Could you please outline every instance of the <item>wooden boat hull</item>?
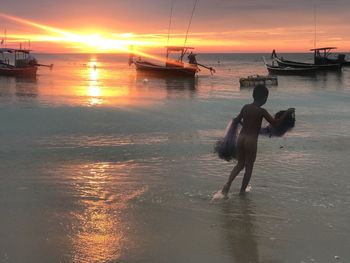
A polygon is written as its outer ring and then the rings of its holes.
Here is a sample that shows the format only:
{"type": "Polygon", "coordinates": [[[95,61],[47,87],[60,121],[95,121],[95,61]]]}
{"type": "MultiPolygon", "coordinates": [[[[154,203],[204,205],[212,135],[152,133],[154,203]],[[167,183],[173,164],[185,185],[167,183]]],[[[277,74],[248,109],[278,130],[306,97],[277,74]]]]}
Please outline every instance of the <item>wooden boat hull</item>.
{"type": "Polygon", "coordinates": [[[268,86],[278,85],[278,80],[276,76],[268,76],[252,75],[254,76],[250,76],[243,78],[241,78],[239,79],[240,87],[254,87],[261,84],[262,85],[270,85],[268,86]]]}
{"type": "Polygon", "coordinates": [[[187,77],[194,77],[196,73],[199,69],[195,66],[191,67],[163,66],[154,64],[149,62],[139,61],[134,61],[137,70],[151,75],[162,76],[166,76],[187,77]]]}
{"type": "Polygon", "coordinates": [[[284,67],[274,66],[270,65],[266,65],[269,74],[274,75],[309,75],[314,74],[318,71],[318,67],[302,68],[284,67]]]}
{"type": "Polygon", "coordinates": [[[0,65],[0,75],[5,76],[35,76],[37,72],[38,68],[38,67],[35,66],[31,67],[22,67],[24,68],[18,67],[1,67],[0,65]]]}
{"type": "Polygon", "coordinates": [[[329,64],[317,65],[309,63],[298,62],[287,60],[283,60],[276,58],[275,59],[280,67],[284,67],[301,68],[307,69],[308,68],[314,68],[316,67],[318,71],[327,70],[335,70],[333,71],[341,70],[342,66],[342,64],[341,63],[333,64],[329,64]]]}

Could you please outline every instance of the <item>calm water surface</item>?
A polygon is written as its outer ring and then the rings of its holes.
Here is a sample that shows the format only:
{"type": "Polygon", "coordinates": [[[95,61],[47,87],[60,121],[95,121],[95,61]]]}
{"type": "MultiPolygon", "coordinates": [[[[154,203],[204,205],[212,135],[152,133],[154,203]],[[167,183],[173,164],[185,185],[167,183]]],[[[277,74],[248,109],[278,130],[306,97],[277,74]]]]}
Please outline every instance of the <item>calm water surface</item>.
{"type": "MultiPolygon", "coordinates": [[[[134,68],[127,66],[127,57],[118,55],[42,55],[37,56],[41,63],[55,63],[53,70],[40,69],[36,79],[21,79],[0,77],[0,262],[234,262],[238,263],[259,262],[349,262],[350,200],[349,160],[350,150],[350,67],[339,73],[330,72],[308,77],[279,77],[279,86],[270,88],[270,97],[265,107],[272,113],[295,106],[297,121],[295,129],[282,138],[260,138],[258,154],[249,194],[244,198],[237,195],[242,177],[238,177],[233,186],[230,199],[226,201],[211,202],[212,195],[223,185],[234,164],[221,161],[212,153],[213,145],[224,129],[229,119],[239,112],[241,106],[251,101],[251,89],[239,89],[238,78],[252,74],[266,74],[260,54],[200,54],[197,59],[202,63],[216,68],[217,72],[213,77],[203,69],[195,80],[181,79],[159,79],[137,74],[134,68]]],[[[311,56],[304,54],[283,54],[290,59],[311,60],[311,56]]]]}

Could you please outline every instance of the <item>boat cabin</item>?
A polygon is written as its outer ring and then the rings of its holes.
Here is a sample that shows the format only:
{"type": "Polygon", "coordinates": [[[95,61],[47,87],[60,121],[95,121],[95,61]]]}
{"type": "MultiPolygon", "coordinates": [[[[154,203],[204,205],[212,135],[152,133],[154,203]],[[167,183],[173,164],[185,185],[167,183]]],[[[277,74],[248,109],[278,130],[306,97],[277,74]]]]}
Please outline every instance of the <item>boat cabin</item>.
{"type": "Polygon", "coordinates": [[[26,67],[31,67],[36,65],[37,63],[36,59],[32,56],[30,54],[31,50],[23,49],[2,48],[0,48],[0,65],[4,67],[4,66],[21,68],[26,67]]]}
{"type": "Polygon", "coordinates": [[[325,47],[321,48],[317,48],[309,50],[314,52],[314,64],[318,65],[331,64],[343,63],[345,59],[345,55],[344,54],[340,54],[334,58],[330,58],[330,56],[332,53],[331,51],[338,48],[335,47],[325,47]]]}
{"type": "Polygon", "coordinates": [[[166,67],[184,67],[184,64],[183,59],[189,50],[193,50],[194,49],[193,47],[173,46],[166,46],[166,67]],[[172,57],[173,54],[177,54],[176,57],[172,57]]]}

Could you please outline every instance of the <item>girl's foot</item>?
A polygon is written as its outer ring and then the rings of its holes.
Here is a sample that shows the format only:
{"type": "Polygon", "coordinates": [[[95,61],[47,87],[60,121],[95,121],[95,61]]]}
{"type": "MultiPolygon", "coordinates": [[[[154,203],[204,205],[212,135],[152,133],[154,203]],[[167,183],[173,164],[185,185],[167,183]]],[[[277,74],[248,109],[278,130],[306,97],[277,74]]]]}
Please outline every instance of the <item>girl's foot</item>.
{"type": "Polygon", "coordinates": [[[221,192],[223,195],[227,197],[230,187],[230,186],[227,182],[223,187],[221,192]]]}
{"type": "Polygon", "coordinates": [[[213,201],[224,200],[228,198],[226,194],[225,196],[222,192],[222,190],[220,190],[214,194],[211,201],[213,201]]]}

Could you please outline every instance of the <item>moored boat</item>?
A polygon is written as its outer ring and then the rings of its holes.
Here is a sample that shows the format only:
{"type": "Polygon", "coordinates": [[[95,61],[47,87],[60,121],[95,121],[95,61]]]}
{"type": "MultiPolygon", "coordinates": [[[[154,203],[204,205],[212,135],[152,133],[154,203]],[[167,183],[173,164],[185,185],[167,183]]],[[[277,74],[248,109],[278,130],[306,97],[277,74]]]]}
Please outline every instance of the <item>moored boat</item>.
{"type": "Polygon", "coordinates": [[[52,68],[53,65],[47,65],[39,64],[37,60],[30,54],[31,50],[24,49],[0,48],[0,75],[7,76],[36,76],[37,71],[39,66],[44,66],[52,68]],[[13,55],[13,59],[9,58],[13,55]]]}
{"type": "Polygon", "coordinates": [[[339,64],[343,64],[345,61],[345,55],[343,54],[339,54],[333,58],[331,58],[331,51],[337,48],[335,47],[325,47],[321,48],[317,48],[311,49],[309,50],[314,52],[314,64],[319,65],[339,64]]]}
{"type": "Polygon", "coordinates": [[[287,60],[283,59],[275,58],[276,63],[277,62],[279,66],[284,67],[304,68],[312,68],[317,67],[317,69],[321,71],[324,70],[341,70],[342,66],[342,64],[340,63],[328,64],[324,64],[318,65],[310,63],[298,62],[287,60]]]}
{"type": "MultiPolygon", "coordinates": [[[[137,60],[134,59],[134,55],[132,52],[129,57],[129,65],[134,64],[138,71],[142,71],[149,74],[154,75],[169,77],[194,77],[196,73],[200,71],[199,66],[210,70],[211,74],[215,73],[215,69],[211,67],[206,66],[197,62],[196,55],[191,50],[195,49],[194,48],[186,46],[186,43],[191,23],[193,16],[197,3],[195,0],[185,37],[184,44],[183,46],[166,46],[166,55],[165,59],[161,58],[156,59],[163,64],[160,65],[149,61],[143,61],[140,56],[137,60]],[[177,57],[175,59],[170,56],[174,53],[177,53],[177,57]],[[184,60],[185,55],[187,55],[188,60],[187,64],[184,60]]],[[[169,24],[168,35],[168,40],[167,45],[169,42],[172,17],[173,5],[173,1],[171,1],[171,12],[169,24]]]]}
{"type": "Polygon", "coordinates": [[[132,62],[135,66],[138,71],[141,71],[156,75],[173,76],[194,77],[197,72],[199,71],[197,63],[183,63],[183,59],[188,49],[194,49],[190,47],[166,47],[166,53],[165,64],[162,65],[147,61],[144,61],[140,58],[136,60],[132,58],[132,62]],[[180,57],[176,60],[170,58],[170,54],[174,52],[180,52],[180,57]]]}
{"type": "Polygon", "coordinates": [[[184,76],[193,77],[197,71],[197,69],[196,68],[186,67],[178,68],[180,67],[161,66],[150,62],[142,61],[134,61],[137,70],[147,72],[151,74],[157,75],[172,76],[184,76]]]}
{"type": "Polygon", "coordinates": [[[155,75],[167,77],[194,77],[196,73],[200,70],[199,66],[206,68],[210,70],[211,73],[216,71],[212,68],[198,63],[196,59],[196,55],[188,51],[193,49],[192,47],[188,47],[168,46],[166,49],[166,55],[165,59],[159,59],[165,64],[157,64],[152,62],[146,61],[139,57],[138,59],[134,59],[133,53],[131,54],[129,60],[129,64],[134,64],[138,71],[142,71],[151,75],[155,75]],[[176,59],[171,58],[171,54],[176,53],[180,56],[176,59]],[[189,62],[184,62],[185,55],[188,55],[189,62]]]}
{"type": "Polygon", "coordinates": [[[295,61],[287,60],[283,58],[279,58],[276,53],[275,50],[273,50],[271,58],[275,61],[277,62],[278,66],[282,67],[301,68],[314,68],[316,67],[318,71],[327,70],[333,70],[338,71],[336,70],[341,70],[343,63],[338,62],[330,63],[324,63],[322,64],[319,60],[319,64],[311,63],[299,62],[295,61]]]}
{"type": "Polygon", "coordinates": [[[318,71],[318,67],[299,68],[295,67],[285,67],[275,66],[267,64],[265,64],[269,74],[276,75],[307,75],[314,74],[318,71]]]}

